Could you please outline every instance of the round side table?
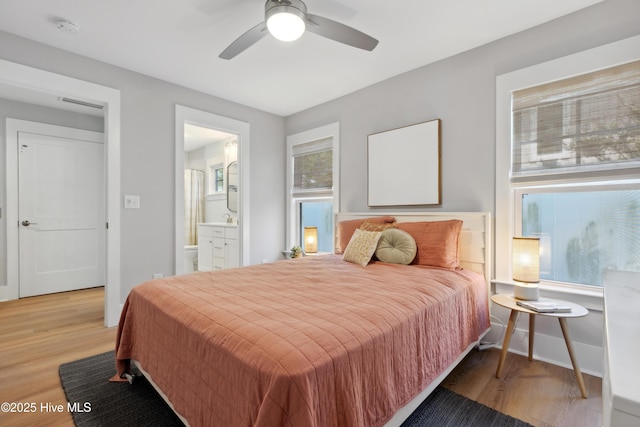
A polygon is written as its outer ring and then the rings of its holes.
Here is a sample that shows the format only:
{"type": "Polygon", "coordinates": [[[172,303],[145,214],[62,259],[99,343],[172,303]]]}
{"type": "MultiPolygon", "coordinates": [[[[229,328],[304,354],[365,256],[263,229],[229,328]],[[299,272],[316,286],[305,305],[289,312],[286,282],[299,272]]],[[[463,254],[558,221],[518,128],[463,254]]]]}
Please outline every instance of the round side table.
{"type": "Polygon", "coordinates": [[[553,302],[563,306],[567,306],[571,308],[571,312],[537,312],[517,305],[517,300],[513,295],[505,294],[495,294],[490,299],[495,303],[511,310],[511,312],[502,347],[502,351],[496,373],[496,377],[500,378],[512,335],[515,329],[520,313],[529,313],[529,336],[528,357],[531,362],[533,355],[533,350],[535,327],[535,316],[541,316],[554,317],[558,318],[571,361],[581,393],[582,397],[587,398],[587,394],[582,375],[573,348],[566,319],[586,316],[589,312],[585,307],[571,302],[546,298],[542,298],[538,301],[553,302]]]}

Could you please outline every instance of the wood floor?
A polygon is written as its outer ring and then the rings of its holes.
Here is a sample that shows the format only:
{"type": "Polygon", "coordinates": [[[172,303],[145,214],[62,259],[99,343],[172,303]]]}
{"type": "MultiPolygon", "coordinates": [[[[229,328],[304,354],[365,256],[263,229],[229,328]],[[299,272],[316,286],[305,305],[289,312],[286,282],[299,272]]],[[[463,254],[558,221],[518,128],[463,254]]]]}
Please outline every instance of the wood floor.
{"type": "Polygon", "coordinates": [[[552,427],[602,427],[602,382],[600,378],[583,374],[586,389],[589,397],[586,399],[582,398],[573,370],[535,360],[529,363],[527,357],[511,354],[507,355],[501,379],[496,379],[495,374],[500,354],[498,348],[483,351],[473,350],[443,382],[443,386],[459,394],[535,426],[552,427]]]}
{"type": "Polygon", "coordinates": [[[0,426],[74,426],[71,415],[66,412],[66,399],[59,380],[58,369],[60,364],[114,349],[116,329],[103,327],[104,301],[104,288],[93,289],[34,297],[0,303],[0,402],[36,403],[36,413],[12,413],[0,412],[0,426]],[[40,405],[64,405],[65,411],[61,413],[42,412],[40,405]]]}
{"type": "MultiPolygon", "coordinates": [[[[114,349],[116,329],[103,327],[103,288],[96,288],[0,303],[0,402],[35,403],[37,410],[33,413],[12,413],[0,412],[0,426],[73,426],[72,418],[66,411],[66,400],[60,384],[58,369],[60,364],[114,349]],[[65,406],[63,413],[52,413],[41,410],[41,405],[49,404],[65,406]]],[[[529,362],[525,357],[509,354],[505,363],[503,379],[494,378],[500,351],[493,349],[472,352],[443,383],[445,387],[476,401],[536,426],[588,427],[601,425],[601,379],[587,375],[583,376],[590,398],[582,399],[572,370],[537,361],[529,362]]]]}

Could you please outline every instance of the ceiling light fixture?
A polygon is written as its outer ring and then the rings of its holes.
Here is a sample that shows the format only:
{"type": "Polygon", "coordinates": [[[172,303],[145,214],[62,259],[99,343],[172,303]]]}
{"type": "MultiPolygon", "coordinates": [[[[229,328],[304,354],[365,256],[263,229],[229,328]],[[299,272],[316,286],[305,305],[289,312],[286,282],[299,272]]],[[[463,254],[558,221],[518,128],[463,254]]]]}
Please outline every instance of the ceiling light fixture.
{"type": "Polygon", "coordinates": [[[306,18],[306,5],[300,1],[296,0],[286,0],[278,2],[267,2],[266,7],[266,24],[269,31],[276,39],[283,41],[294,41],[301,37],[306,28],[305,20],[306,18]]]}
{"type": "Polygon", "coordinates": [[[230,60],[259,41],[268,34],[272,34],[275,38],[286,41],[292,41],[298,39],[306,30],[318,35],[350,46],[369,51],[373,50],[379,44],[377,40],[360,31],[339,22],[320,16],[307,13],[307,8],[302,0],[267,0],[264,7],[265,11],[265,21],[259,23],[247,31],[230,44],[218,57],[222,59],[230,60]]]}

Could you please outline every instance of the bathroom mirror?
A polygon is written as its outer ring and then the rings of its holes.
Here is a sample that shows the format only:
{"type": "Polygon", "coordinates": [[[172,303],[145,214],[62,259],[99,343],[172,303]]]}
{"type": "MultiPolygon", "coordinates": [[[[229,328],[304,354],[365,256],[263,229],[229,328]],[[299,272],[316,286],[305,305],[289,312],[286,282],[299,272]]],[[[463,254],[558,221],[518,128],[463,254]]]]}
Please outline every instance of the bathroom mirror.
{"type": "Polygon", "coordinates": [[[238,164],[236,160],[228,164],[227,171],[227,207],[229,211],[234,212],[238,212],[238,164]]]}

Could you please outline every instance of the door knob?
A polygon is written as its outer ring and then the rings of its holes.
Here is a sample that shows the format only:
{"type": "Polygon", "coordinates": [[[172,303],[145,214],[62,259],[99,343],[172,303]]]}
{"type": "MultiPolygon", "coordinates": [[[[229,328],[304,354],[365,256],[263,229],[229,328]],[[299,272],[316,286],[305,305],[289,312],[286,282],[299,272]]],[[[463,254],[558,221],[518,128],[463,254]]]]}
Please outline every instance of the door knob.
{"type": "Polygon", "coordinates": [[[37,223],[33,223],[28,220],[23,220],[21,224],[24,226],[37,225],[37,223]]]}

